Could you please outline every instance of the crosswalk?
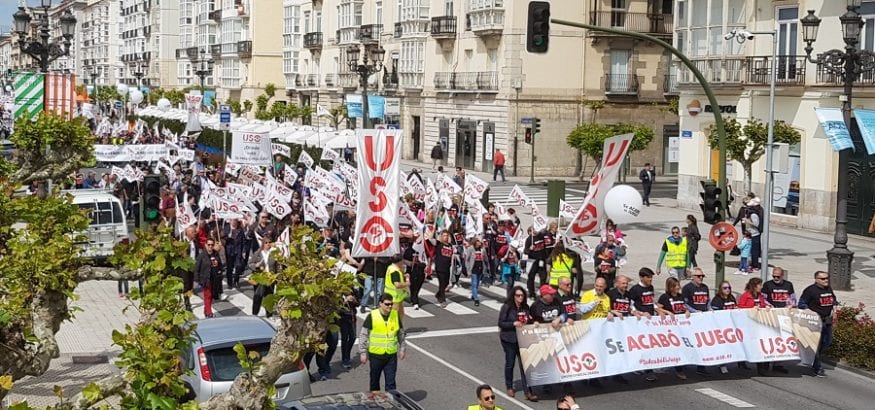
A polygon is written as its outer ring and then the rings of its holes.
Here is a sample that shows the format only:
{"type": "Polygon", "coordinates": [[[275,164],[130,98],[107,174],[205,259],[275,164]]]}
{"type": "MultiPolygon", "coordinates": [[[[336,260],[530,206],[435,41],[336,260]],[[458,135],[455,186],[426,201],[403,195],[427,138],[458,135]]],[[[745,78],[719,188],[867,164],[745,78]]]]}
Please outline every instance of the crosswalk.
{"type": "MultiPolygon", "coordinates": [[[[512,201],[508,199],[510,193],[513,189],[515,184],[508,182],[506,183],[491,183],[489,189],[489,197],[491,202],[498,202],[506,206],[515,206],[512,201]]],[[[520,186],[526,195],[530,197],[544,212],[546,207],[548,196],[547,188],[543,186],[528,186],[520,186]]],[[[566,188],[564,200],[576,208],[582,204],[586,193],[583,189],[566,188]]]]}

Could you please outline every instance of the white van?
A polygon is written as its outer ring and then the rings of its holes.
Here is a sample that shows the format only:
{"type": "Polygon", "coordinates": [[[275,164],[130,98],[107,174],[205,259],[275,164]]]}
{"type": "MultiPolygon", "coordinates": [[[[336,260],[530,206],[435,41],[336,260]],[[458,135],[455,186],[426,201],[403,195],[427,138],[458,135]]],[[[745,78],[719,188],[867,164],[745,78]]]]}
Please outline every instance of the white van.
{"type": "Polygon", "coordinates": [[[76,244],[83,249],[81,255],[86,258],[102,261],[113,254],[113,248],[118,243],[125,242],[130,239],[127,222],[121,201],[108,191],[97,189],[66,190],[73,196],[73,201],[79,208],[88,210],[91,220],[88,230],[82,233],[88,238],[88,242],[80,242],[76,244]]]}

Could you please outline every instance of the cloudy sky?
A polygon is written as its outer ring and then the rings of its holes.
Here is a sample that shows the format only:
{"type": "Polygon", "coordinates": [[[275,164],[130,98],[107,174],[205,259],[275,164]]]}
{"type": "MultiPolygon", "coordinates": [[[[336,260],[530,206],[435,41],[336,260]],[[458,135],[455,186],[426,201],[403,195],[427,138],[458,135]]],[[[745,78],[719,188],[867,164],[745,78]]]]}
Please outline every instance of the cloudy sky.
{"type": "MultiPolygon", "coordinates": [[[[16,11],[20,0],[0,0],[0,26],[5,30],[10,29],[13,23],[12,16],[16,11]]],[[[37,6],[41,3],[38,0],[27,0],[28,5],[37,6]]],[[[61,0],[53,0],[53,3],[57,4],[61,0]]]]}

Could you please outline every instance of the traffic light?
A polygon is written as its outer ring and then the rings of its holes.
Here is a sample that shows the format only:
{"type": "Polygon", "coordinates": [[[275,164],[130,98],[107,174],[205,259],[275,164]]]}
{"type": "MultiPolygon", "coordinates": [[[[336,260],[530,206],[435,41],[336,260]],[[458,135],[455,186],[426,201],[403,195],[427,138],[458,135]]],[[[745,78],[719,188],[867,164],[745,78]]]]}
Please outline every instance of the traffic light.
{"type": "Polygon", "coordinates": [[[528,127],[526,127],[525,130],[525,143],[530,144],[532,144],[533,136],[532,129],[528,127]]]}
{"type": "Polygon", "coordinates": [[[720,215],[721,203],[719,199],[721,193],[721,189],[716,184],[714,180],[700,181],[704,192],[700,193],[703,202],[700,206],[703,212],[703,220],[710,224],[715,224],[722,221],[722,217],[720,215]]]}
{"type": "Polygon", "coordinates": [[[533,135],[538,135],[541,131],[540,127],[541,125],[541,120],[538,118],[533,118],[532,121],[532,131],[533,135]]]}
{"type": "Polygon", "coordinates": [[[142,212],[142,220],[147,223],[158,223],[160,219],[161,187],[159,175],[145,175],[143,181],[142,212]]]}
{"type": "Polygon", "coordinates": [[[527,51],[533,53],[546,53],[548,49],[549,43],[550,7],[550,3],[543,1],[533,1],[529,3],[528,12],[527,37],[526,46],[527,51]]]}

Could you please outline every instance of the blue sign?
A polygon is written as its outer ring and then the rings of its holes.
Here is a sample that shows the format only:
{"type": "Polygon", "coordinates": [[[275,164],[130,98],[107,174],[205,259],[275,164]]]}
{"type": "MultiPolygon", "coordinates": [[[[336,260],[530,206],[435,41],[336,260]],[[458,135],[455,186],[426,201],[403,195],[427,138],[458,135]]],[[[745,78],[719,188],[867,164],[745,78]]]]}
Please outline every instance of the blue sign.
{"type": "Polygon", "coordinates": [[[229,112],[220,112],[220,123],[223,124],[230,124],[231,120],[231,113],[229,112]]]}
{"type": "MultiPolygon", "coordinates": [[[[368,98],[369,118],[383,118],[385,109],[385,97],[381,96],[369,95],[368,98]]],[[[362,100],[360,95],[349,94],[346,96],[347,112],[349,118],[362,118],[362,100]]]]}
{"type": "Polygon", "coordinates": [[[522,119],[521,117],[520,123],[524,125],[531,125],[533,122],[533,117],[523,117],[522,119]]]}
{"type": "Polygon", "coordinates": [[[116,109],[120,109],[124,106],[123,105],[122,101],[115,101],[114,106],[116,109]]]}
{"type": "Polygon", "coordinates": [[[690,130],[682,130],[681,133],[681,137],[686,139],[690,139],[693,138],[693,132],[690,130]]]}

